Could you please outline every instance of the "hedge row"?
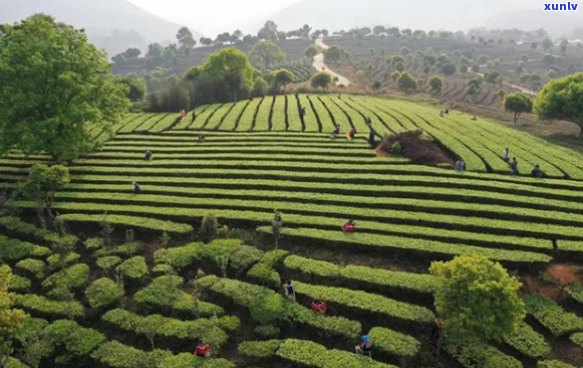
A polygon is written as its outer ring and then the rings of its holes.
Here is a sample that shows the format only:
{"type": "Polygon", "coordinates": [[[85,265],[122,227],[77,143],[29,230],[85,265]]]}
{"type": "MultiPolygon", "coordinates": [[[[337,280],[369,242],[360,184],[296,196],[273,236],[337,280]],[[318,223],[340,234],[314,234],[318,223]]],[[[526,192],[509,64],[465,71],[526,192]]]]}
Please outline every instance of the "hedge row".
{"type": "Polygon", "coordinates": [[[378,313],[401,320],[411,321],[419,323],[429,323],[434,320],[435,316],[432,311],[424,307],[402,302],[379,295],[357,290],[352,290],[344,288],[322,286],[318,285],[312,285],[295,281],[296,294],[305,295],[314,300],[320,299],[325,300],[330,304],[334,303],[361,310],[362,311],[372,313],[378,313]]]}
{"type": "Polygon", "coordinates": [[[165,275],[155,279],[146,287],[135,293],[133,297],[136,302],[146,305],[159,310],[169,309],[204,316],[221,315],[225,313],[222,307],[206,302],[200,301],[194,296],[185,292],[180,289],[184,281],[181,277],[172,275],[165,275]]]}
{"type": "Polygon", "coordinates": [[[85,292],[86,297],[90,306],[95,309],[99,309],[111,306],[119,302],[120,300],[125,294],[124,290],[121,286],[111,279],[105,277],[96,280],[88,286],[85,292]]]}
{"type": "Polygon", "coordinates": [[[574,333],[570,338],[571,341],[577,345],[583,348],[583,333],[574,333]]]}
{"type": "Polygon", "coordinates": [[[309,340],[288,339],[286,340],[248,341],[241,343],[238,347],[238,352],[242,355],[254,359],[260,359],[272,362],[275,357],[279,358],[294,366],[325,368],[335,368],[339,367],[350,368],[396,368],[394,366],[378,362],[366,357],[345,351],[335,350],[329,350],[324,346],[309,340]]]}
{"type": "Polygon", "coordinates": [[[47,256],[50,252],[49,248],[14,239],[9,238],[0,234],[0,259],[6,262],[17,261],[30,257],[40,257],[47,256]]]}
{"type": "Polygon", "coordinates": [[[229,336],[225,331],[236,331],[239,326],[239,318],[228,316],[217,318],[205,319],[201,318],[187,321],[151,314],[144,317],[123,309],[113,309],[101,316],[102,320],[110,323],[126,331],[132,331],[138,334],[147,334],[154,326],[156,336],[172,337],[192,340],[201,339],[210,344],[214,350],[217,350],[227,342],[229,336]]]}
{"type": "Polygon", "coordinates": [[[536,319],[555,336],[561,336],[571,332],[583,331],[583,318],[579,317],[574,313],[566,312],[562,307],[552,300],[551,300],[539,295],[530,295],[525,298],[525,303],[528,313],[532,315],[536,319]]]}
{"type": "MultiPolygon", "coordinates": [[[[565,289],[568,295],[576,301],[581,304],[583,304],[583,286],[582,286],[578,284],[572,284],[574,285],[570,285],[565,289]]],[[[583,246],[583,241],[581,245],[583,246]]]]}
{"type": "Polygon", "coordinates": [[[505,354],[492,346],[478,343],[471,343],[471,344],[460,346],[446,346],[446,351],[452,356],[465,368],[475,368],[477,365],[481,368],[524,368],[521,362],[515,358],[505,354]],[[479,361],[478,365],[475,364],[479,361]]]}
{"type": "Polygon", "coordinates": [[[60,271],[49,276],[41,283],[44,288],[50,288],[60,286],[64,286],[68,288],[78,288],[84,286],[87,282],[89,278],[89,273],[90,269],[88,265],[82,263],[74,265],[60,271]]]}
{"type": "Polygon", "coordinates": [[[528,357],[535,359],[539,359],[548,355],[551,351],[551,345],[545,340],[544,336],[534,330],[534,329],[524,322],[521,322],[514,332],[508,335],[504,336],[503,340],[509,345],[528,357]]]}
{"type": "Polygon", "coordinates": [[[407,289],[429,294],[433,293],[436,285],[433,276],[426,274],[419,274],[381,269],[354,265],[342,266],[329,262],[316,260],[294,255],[292,255],[284,259],[284,266],[290,269],[302,272],[302,273],[332,279],[342,279],[353,280],[375,285],[407,289]]]}
{"type": "MultiPolygon", "coordinates": [[[[167,221],[141,217],[120,215],[107,215],[106,220],[111,223],[117,225],[122,225],[128,227],[133,227],[178,234],[186,234],[192,232],[193,229],[191,225],[183,224],[167,221]]],[[[98,224],[104,220],[104,215],[80,214],[65,214],[58,217],[63,221],[68,222],[93,223],[98,224]]]]}
{"type": "Polygon", "coordinates": [[[173,355],[171,352],[157,349],[149,352],[146,352],[113,340],[102,345],[90,355],[96,360],[107,367],[116,368],[132,368],[141,367],[164,368],[235,368],[234,364],[224,359],[210,359],[200,358],[190,353],[186,354],[173,355]]]}
{"type": "Polygon", "coordinates": [[[32,284],[31,280],[25,277],[20,276],[15,274],[13,274],[10,279],[10,282],[8,287],[10,291],[21,292],[23,293],[28,292],[32,284]]]}
{"type": "Polygon", "coordinates": [[[49,244],[58,243],[56,242],[63,243],[67,245],[75,245],[79,240],[75,235],[69,234],[62,236],[60,234],[50,231],[42,229],[33,224],[24,221],[18,217],[12,216],[0,216],[0,226],[13,233],[34,238],[39,241],[49,244]]]}
{"type": "Polygon", "coordinates": [[[136,242],[129,242],[117,246],[111,247],[103,247],[99,249],[94,252],[94,256],[98,257],[109,256],[132,256],[140,253],[144,250],[141,244],[136,242]]]}
{"type": "Polygon", "coordinates": [[[116,267],[116,270],[126,277],[132,280],[141,280],[150,273],[149,272],[145,257],[141,256],[136,256],[126,260],[121,264],[116,267]]]}
{"type": "Polygon", "coordinates": [[[541,361],[537,362],[537,368],[578,368],[574,366],[557,360],[547,360],[545,361],[541,361]]]}
{"type": "MultiPolygon", "coordinates": [[[[243,199],[225,198],[193,198],[181,196],[158,195],[143,193],[139,195],[128,193],[62,192],[57,195],[59,202],[55,206],[59,208],[66,208],[72,205],[80,207],[84,204],[79,202],[95,201],[104,205],[112,203],[121,204],[126,208],[142,205],[177,207],[177,211],[182,211],[186,208],[228,208],[232,210],[261,211],[272,211],[275,207],[288,214],[288,220],[297,226],[308,225],[305,219],[311,217],[317,219],[315,223],[320,225],[339,226],[339,222],[348,217],[360,219],[362,231],[371,232],[398,233],[415,235],[410,226],[404,226],[399,230],[401,225],[429,226],[422,234],[429,236],[436,232],[435,236],[446,240],[453,239],[487,243],[487,237],[480,233],[486,232],[510,237],[500,237],[500,243],[507,243],[511,246],[544,248],[550,249],[549,242],[531,239],[527,242],[515,236],[535,238],[544,237],[562,238],[567,236],[583,238],[583,215],[561,212],[482,205],[474,211],[470,209],[471,205],[458,204],[439,201],[433,205],[428,201],[419,201],[420,208],[385,209],[321,204],[264,200],[260,197],[243,199]],[[332,218],[328,220],[316,217],[324,214],[332,218]],[[489,207],[493,212],[486,212],[489,207]],[[550,215],[554,220],[548,220],[550,215]],[[371,217],[372,210],[375,216],[371,217]]],[[[92,216],[94,221],[103,219],[103,216],[92,216]]],[[[19,205],[32,205],[20,201],[19,205]]]]}
{"type": "Polygon", "coordinates": [[[413,337],[385,328],[379,327],[375,327],[370,330],[368,334],[373,342],[374,348],[386,353],[406,357],[413,357],[419,352],[420,342],[413,337]]]}
{"type": "Polygon", "coordinates": [[[43,314],[57,317],[61,316],[70,317],[82,317],[84,314],[84,309],[82,304],[76,301],[62,301],[52,300],[40,295],[30,294],[18,294],[16,299],[15,304],[27,310],[34,312],[38,312],[43,314]]]}
{"type": "Polygon", "coordinates": [[[279,288],[282,283],[281,277],[277,271],[276,268],[279,263],[286,258],[289,252],[284,250],[273,250],[265,253],[260,261],[250,268],[246,275],[256,280],[263,285],[273,288],[279,288]]]}
{"type": "MultiPolygon", "coordinates": [[[[451,244],[429,240],[408,238],[362,233],[346,234],[339,231],[330,231],[306,228],[291,229],[287,228],[282,231],[286,235],[301,238],[307,238],[315,240],[320,240],[324,242],[331,241],[346,245],[372,247],[389,250],[399,250],[412,251],[430,254],[438,254],[444,256],[467,255],[482,255],[491,259],[516,263],[547,263],[551,261],[551,257],[543,254],[531,252],[486,248],[457,244],[451,244]]],[[[259,227],[257,230],[264,233],[271,233],[270,227],[259,227]]]]}
{"type": "Polygon", "coordinates": [[[41,279],[45,277],[46,264],[44,261],[36,259],[28,258],[20,261],[15,265],[16,268],[24,270],[33,275],[38,279],[41,279]]]}
{"type": "Polygon", "coordinates": [[[104,342],[106,341],[106,337],[96,330],[80,326],[77,322],[69,320],[58,320],[49,325],[45,330],[51,342],[58,346],[62,345],[64,347],[71,357],[83,357],[88,355],[104,342]]]}
{"type": "Polygon", "coordinates": [[[360,333],[362,328],[360,323],[341,317],[332,317],[316,314],[310,310],[300,305],[287,300],[281,295],[268,288],[243,282],[236,280],[220,278],[213,276],[207,276],[196,281],[197,285],[228,298],[232,299],[235,303],[248,309],[252,312],[258,310],[269,309],[270,315],[266,315],[259,311],[251,315],[260,323],[266,322],[265,320],[270,318],[277,322],[281,323],[285,322],[289,319],[295,323],[307,326],[333,335],[352,338],[356,337],[360,333]]]}

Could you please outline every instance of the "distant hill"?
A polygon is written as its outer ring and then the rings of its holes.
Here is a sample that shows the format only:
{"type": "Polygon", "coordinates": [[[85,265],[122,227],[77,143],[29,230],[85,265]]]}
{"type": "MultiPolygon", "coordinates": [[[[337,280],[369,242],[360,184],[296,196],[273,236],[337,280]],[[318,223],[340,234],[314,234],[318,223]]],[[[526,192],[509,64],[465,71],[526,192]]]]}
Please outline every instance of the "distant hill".
{"type": "MultiPolygon", "coordinates": [[[[126,0],[0,0],[0,23],[11,23],[19,21],[35,13],[46,13],[52,15],[58,20],[86,30],[92,42],[105,50],[112,56],[131,47],[137,47],[144,50],[149,43],[156,42],[164,43],[175,42],[175,36],[180,25],[165,20],[147,12],[126,0]]],[[[196,38],[200,37],[199,33],[194,32],[196,38]]]]}
{"type": "Polygon", "coordinates": [[[283,30],[299,28],[304,24],[308,24],[315,28],[325,28],[331,30],[347,29],[356,27],[381,25],[415,29],[434,30],[442,29],[455,31],[481,27],[494,28],[521,28],[525,30],[543,28],[557,35],[570,32],[583,21],[582,11],[559,14],[550,14],[543,11],[543,3],[526,0],[494,0],[478,2],[474,1],[444,0],[410,0],[406,1],[386,0],[344,0],[340,3],[336,0],[301,0],[271,17],[283,30]]]}

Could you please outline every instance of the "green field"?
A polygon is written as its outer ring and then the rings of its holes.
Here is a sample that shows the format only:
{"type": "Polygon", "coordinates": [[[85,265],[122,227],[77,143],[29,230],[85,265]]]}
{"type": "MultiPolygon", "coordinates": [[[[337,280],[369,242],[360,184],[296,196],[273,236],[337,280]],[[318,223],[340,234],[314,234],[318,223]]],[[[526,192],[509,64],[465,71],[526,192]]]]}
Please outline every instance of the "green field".
{"type": "MultiPolygon", "coordinates": [[[[16,303],[36,317],[32,331],[52,330],[57,351],[83,367],[138,367],[137,363],[155,367],[423,367],[429,330],[435,316],[432,294],[434,284],[426,269],[432,260],[447,260],[459,254],[481,254],[498,261],[521,276],[536,275],[551,264],[583,261],[583,155],[481,117],[473,122],[468,115],[455,111],[442,119],[437,108],[396,100],[350,95],[299,95],[299,101],[308,111],[303,127],[297,112],[298,96],[288,95],[198,107],[194,122],[189,114],[180,122],[175,114],[131,114],[113,129],[116,134],[99,151],[71,162],[72,183],[57,194],[55,206],[70,231],[81,238],[95,237],[105,214],[116,230],[116,246],[78,244],[68,256],[66,268],[60,270],[50,249],[52,236],[7,216],[0,218],[0,258],[14,268],[13,290],[20,294],[16,303]],[[420,129],[467,163],[468,172],[414,165],[402,157],[378,158],[368,144],[367,115],[379,136],[420,129]],[[294,324],[274,318],[281,332],[268,337],[258,328],[262,323],[252,305],[263,297],[273,303],[285,303],[279,286],[286,277],[295,280],[299,303],[289,305],[294,324]],[[191,241],[204,215],[210,211],[231,229],[258,230],[246,236],[247,242],[220,239],[209,245],[191,241]],[[280,251],[272,251],[271,224],[274,208],[282,212],[285,228],[280,251]],[[372,360],[351,354],[360,334],[370,333],[376,344],[372,360]],[[191,353],[198,338],[212,342],[215,353],[210,361],[197,360],[191,353]],[[155,314],[162,315],[153,350],[142,327],[155,314]],[[512,176],[501,156],[507,146],[519,161],[521,176],[512,176]],[[325,318],[309,311],[310,300],[324,298],[331,307],[325,318]],[[355,126],[358,139],[329,138],[335,122],[343,132],[355,126]],[[75,296],[68,300],[54,291],[56,279],[67,281],[75,296]],[[551,177],[536,180],[527,174],[536,163],[551,177]],[[359,226],[355,235],[339,231],[349,217],[359,226]],[[137,242],[125,244],[123,240],[126,229],[135,229],[137,242]],[[172,237],[168,249],[159,245],[162,231],[172,237]],[[143,186],[141,195],[131,193],[133,180],[143,186]],[[113,280],[121,274],[124,280],[121,291],[113,280]],[[143,160],[146,149],[154,153],[153,161],[143,160]],[[125,297],[107,300],[115,291],[125,297]],[[198,143],[199,133],[206,135],[206,142],[198,143]]],[[[565,303],[525,294],[529,317],[514,334],[498,344],[446,352],[441,359],[446,367],[535,367],[538,361],[558,359],[582,366],[583,357],[560,356],[570,337],[577,342],[583,329],[582,291],[573,286],[565,303]]],[[[0,158],[1,185],[10,188],[25,177],[30,164],[48,162],[45,156],[24,157],[16,153],[0,158]]],[[[34,222],[34,203],[18,201],[29,222],[34,222]]],[[[93,132],[97,140],[105,133],[93,132]]]]}

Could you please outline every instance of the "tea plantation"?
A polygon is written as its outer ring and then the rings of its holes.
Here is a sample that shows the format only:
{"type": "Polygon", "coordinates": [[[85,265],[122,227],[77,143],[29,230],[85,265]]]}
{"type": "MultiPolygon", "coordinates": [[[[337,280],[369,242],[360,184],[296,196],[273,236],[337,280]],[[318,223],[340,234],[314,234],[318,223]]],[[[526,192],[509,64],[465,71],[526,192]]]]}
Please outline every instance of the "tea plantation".
{"type": "MultiPolygon", "coordinates": [[[[17,339],[24,345],[36,339],[50,341],[39,366],[188,368],[193,367],[428,367],[428,338],[435,316],[432,293],[436,284],[426,269],[433,260],[449,260],[456,255],[479,254],[500,262],[515,275],[536,277],[552,264],[583,264],[583,155],[490,120],[453,111],[443,117],[435,107],[375,97],[301,94],[259,98],[231,103],[200,106],[180,120],[177,113],[128,115],[114,130],[114,138],[99,130],[92,131],[96,139],[107,140],[101,150],[70,163],[72,182],[56,195],[54,208],[70,234],[64,237],[33,225],[35,203],[19,200],[11,213],[0,217],[0,259],[15,272],[9,287],[17,294],[16,304],[31,315],[17,339]],[[378,157],[368,144],[367,116],[377,137],[419,129],[466,163],[467,171],[460,174],[451,168],[414,165],[403,157],[378,157]],[[213,212],[222,226],[216,239],[205,245],[197,235],[203,216],[213,212]],[[352,353],[362,334],[368,334],[375,344],[372,359],[352,353]],[[280,211],[284,222],[279,249],[274,249],[271,224],[274,210],[280,211]],[[210,344],[214,354],[207,360],[191,354],[199,338],[210,344]],[[512,176],[501,154],[507,147],[518,160],[520,176],[512,176]],[[285,299],[280,286],[287,278],[294,281],[298,302],[285,299]],[[325,316],[310,311],[310,303],[319,298],[329,303],[325,316]],[[342,233],[341,226],[350,218],[357,222],[357,233],[342,233]],[[537,163],[549,178],[537,179],[528,176],[537,163]],[[343,134],[354,127],[357,138],[349,142],[343,134]],[[329,136],[337,123],[342,133],[335,140],[329,136]],[[298,113],[300,104],[308,110],[303,122],[298,113]],[[141,194],[133,194],[131,182],[141,185],[141,194]],[[153,152],[153,160],[143,159],[147,150],[153,152]]],[[[558,302],[523,288],[528,317],[515,332],[496,344],[448,349],[439,357],[443,367],[583,367],[583,286],[572,285],[558,302]]],[[[14,188],[33,163],[48,163],[49,157],[12,154],[0,158],[0,181],[3,188],[14,188]]],[[[13,359],[8,367],[26,367],[25,359],[13,359]]]]}

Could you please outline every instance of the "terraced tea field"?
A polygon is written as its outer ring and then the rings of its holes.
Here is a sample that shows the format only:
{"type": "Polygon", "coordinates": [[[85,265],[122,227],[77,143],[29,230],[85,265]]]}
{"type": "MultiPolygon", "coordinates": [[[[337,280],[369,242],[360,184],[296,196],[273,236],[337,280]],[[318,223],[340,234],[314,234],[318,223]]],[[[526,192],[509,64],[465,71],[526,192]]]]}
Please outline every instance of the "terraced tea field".
{"type": "MultiPolygon", "coordinates": [[[[432,293],[435,282],[426,270],[432,260],[446,260],[461,254],[481,254],[498,261],[521,277],[536,279],[540,272],[554,265],[583,263],[583,162],[580,154],[481,118],[477,122],[456,111],[442,119],[435,108],[406,102],[359,96],[290,95],[197,107],[194,122],[190,115],[178,122],[175,114],[140,114],[128,116],[100,151],[71,162],[72,183],[57,195],[54,207],[71,232],[78,236],[60,240],[74,245],[69,253],[59,256],[50,246],[60,237],[9,216],[0,217],[0,259],[12,266],[16,275],[10,287],[19,294],[17,303],[33,315],[28,332],[53,336],[56,355],[85,367],[428,367],[428,336],[435,316],[432,293]],[[400,157],[378,158],[368,144],[367,115],[378,136],[420,128],[468,163],[468,173],[415,165],[400,157]],[[203,216],[210,211],[245,241],[220,238],[207,245],[193,240],[203,216]],[[519,160],[522,174],[538,163],[552,178],[542,179],[510,175],[500,154],[508,146],[519,160]],[[275,208],[283,214],[284,229],[279,249],[274,251],[270,225],[275,208]],[[369,334],[375,343],[372,359],[351,353],[361,334],[369,334]],[[192,356],[192,350],[200,337],[212,345],[214,353],[209,361],[192,356]],[[116,229],[112,245],[95,238],[105,217],[116,229]],[[297,304],[284,299],[281,292],[282,281],[293,278],[298,296],[297,304]],[[335,122],[344,131],[355,126],[358,139],[329,138],[335,122]],[[330,307],[325,317],[308,309],[313,299],[325,299],[330,307]],[[355,234],[344,234],[339,227],[351,217],[359,227],[355,234]],[[59,293],[55,286],[59,280],[69,285],[72,295],[59,293]],[[297,113],[298,103],[309,110],[303,123],[297,113]],[[142,194],[133,194],[131,182],[140,183],[142,194]],[[143,159],[146,149],[154,153],[153,161],[143,159]],[[164,231],[172,237],[169,243],[159,238],[164,231]],[[207,138],[203,144],[197,141],[201,132],[207,138]]],[[[552,360],[570,363],[564,367],[582,367],[581,347],[583,329],[582,286],[571,286],[558,302],[523,288],[529,316],[516,332],[501,343],[447,351],[440,358],[444,367],[563,367],[552,360]]],[[[0,176],[4,187],[13,187],[31,164],[49,161],[45,156],[24,157],[13,153],[0,159],[0,176]]],[[[32,216],[34,204],[20,201],[16,204],[32,216]]]]}

